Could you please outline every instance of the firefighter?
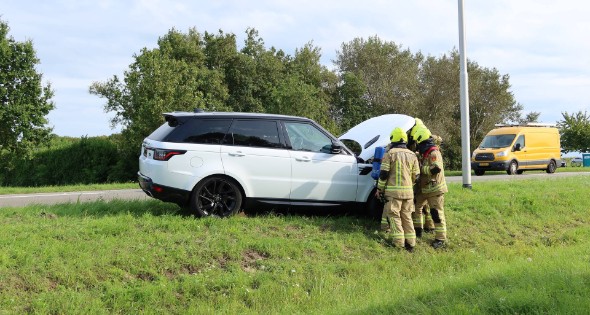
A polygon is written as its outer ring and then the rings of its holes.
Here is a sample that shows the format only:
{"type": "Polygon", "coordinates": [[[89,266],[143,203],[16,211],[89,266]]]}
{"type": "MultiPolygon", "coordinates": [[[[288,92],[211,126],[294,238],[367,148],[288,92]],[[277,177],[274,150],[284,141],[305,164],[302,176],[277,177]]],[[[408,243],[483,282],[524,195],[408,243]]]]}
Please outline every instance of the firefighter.
{"type": "MultiPolygon", "coordinates": [[[[430,233],[435,231],[435,227],[434,222],[430,213],[430,208],[428,204],[424,198],[420,198],[421,190],[419,186],[419,181],[417,181],[414,191],[415,196],[414,197],[415,202],[421,199],[422,205],[415,205],[415,211],[412,215],[416,235],[419,239],[421,237],[423,232],[426,233],[430,233]],[[421,215],[417,214],[421,211],[421,215]]],[[[442,138],[437,135],[431,135],[436,146],[440,149],[442,142],[442,138]]],[[[417,152],[418,157],[420,152],[417,152]]]]}
{"type": "Polygon", "coordinates": [[[384,156],[382,162],[377,185],[376,197],[382,199],[385,203],[382,215],[381,228],[386,235],[391,235],[393,242],[396,247],[405,247],[406,250],[412,252],[416,244],[416,236],[412,220],[412,213],[414,210],[414,202],[413,185],[419,174],[419,164],[415,153],[407,149],[407,133],[398,127],[393,129],[390,135],[390,148],[384,156]]]}
{"type": "MultiPolygon", "coordinates": [[[[445,246],[447,241],[446,228],[446,222],[444,212],[444,194],[448,191],[445,179],[442,156],[439,149],[435,144],[435,140],[431,135],[430,131],[425,127],[421,127],[414,131],[414,138],[416,141],[420,164],[419,193],[417,196],[416,205],[417,209],[422,209],[424,204],[428,204],[435,228],[435,239],[431,245],[436,249],[440,248],[445,246]]],[[[417,211],[413,219],[422,221],[421,211],[417,211]]]]}

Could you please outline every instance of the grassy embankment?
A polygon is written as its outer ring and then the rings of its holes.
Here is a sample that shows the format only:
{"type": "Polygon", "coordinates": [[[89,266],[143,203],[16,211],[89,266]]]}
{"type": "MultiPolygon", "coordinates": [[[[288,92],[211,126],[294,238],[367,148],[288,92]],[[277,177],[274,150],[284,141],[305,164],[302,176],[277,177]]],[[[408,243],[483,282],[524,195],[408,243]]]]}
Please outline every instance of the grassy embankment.
{"type": "Polygon", "coordinates": [[[409,313],[452,314],[497,313],[586,314],[590,308],[590,207],[588,201],[590,186],[587,175],[567,178],[548,177],[542,179],[476,183],[470,191],[457,184],[451,184],[446,203],[450,245],[437,252],[428,246],[431,234],[420,240],[416,252],[410,253],[389,246],[375,235],[376,224],[360,217],[348,216],[307,216],[300,214],[249,214],[226,219],[200,219],[179,215],[176,206],[155,201],[137,202],[118,201],[0,209],[0,313],[23,313],[134,314],[138,313],[245,314],[305,313],[316,314],[405,314],[409,313]]]}

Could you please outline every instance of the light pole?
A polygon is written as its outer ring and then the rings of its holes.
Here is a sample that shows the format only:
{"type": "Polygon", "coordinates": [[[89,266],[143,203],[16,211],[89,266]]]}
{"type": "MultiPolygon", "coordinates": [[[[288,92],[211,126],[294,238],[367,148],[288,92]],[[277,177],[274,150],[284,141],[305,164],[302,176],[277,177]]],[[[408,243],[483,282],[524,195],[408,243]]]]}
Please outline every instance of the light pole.
{"type": "Polygon", "coordinates": [[[468,81],[467,66],[467,60],[465,50],[464,20],[463,15],[463,0],[458,0],[459,39],[460,63],[460,98],[461,120],[461,134],[462,156],[462,171],[463,187],[471,189],[471,184],[470,145],[469,124],[470,126],[469,113],[468,81]]]}

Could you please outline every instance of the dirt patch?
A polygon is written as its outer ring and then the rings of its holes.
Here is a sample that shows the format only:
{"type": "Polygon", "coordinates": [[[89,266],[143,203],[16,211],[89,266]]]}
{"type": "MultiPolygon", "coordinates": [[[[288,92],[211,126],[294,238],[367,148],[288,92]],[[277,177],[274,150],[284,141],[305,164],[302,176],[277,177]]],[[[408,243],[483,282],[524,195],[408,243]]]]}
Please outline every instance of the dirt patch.
{"type": "Polygon", "coordinates": [[[248,249],[242,253],[242,257],[241,264],[242,270],[249,273],[254,272],[258,269],[257,265],[259,261],[264,260],[268,258],[268,254],[252,249],[248,249]]]}

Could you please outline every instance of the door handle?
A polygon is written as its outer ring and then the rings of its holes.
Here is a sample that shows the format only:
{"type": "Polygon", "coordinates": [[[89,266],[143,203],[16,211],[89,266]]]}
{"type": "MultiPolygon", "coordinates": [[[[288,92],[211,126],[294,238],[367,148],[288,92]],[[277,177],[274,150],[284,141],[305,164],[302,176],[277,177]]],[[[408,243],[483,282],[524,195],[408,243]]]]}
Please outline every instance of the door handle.
{"type": "Polygon", "coordinates": [[[308,157],[304,157],[306,156],[302,157],[298,157],[294,158],[298,161],[305,162],[309,162],[312,160],[308,157]]]}
{"type": "Polygon", "coordinates": [[[229,152],[228,154],[231,156],[235,156],[239,157],[244,156],[246,155],[240,151],[235,151],[237,152],[229,152]]]}

